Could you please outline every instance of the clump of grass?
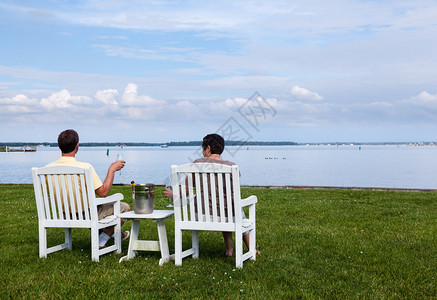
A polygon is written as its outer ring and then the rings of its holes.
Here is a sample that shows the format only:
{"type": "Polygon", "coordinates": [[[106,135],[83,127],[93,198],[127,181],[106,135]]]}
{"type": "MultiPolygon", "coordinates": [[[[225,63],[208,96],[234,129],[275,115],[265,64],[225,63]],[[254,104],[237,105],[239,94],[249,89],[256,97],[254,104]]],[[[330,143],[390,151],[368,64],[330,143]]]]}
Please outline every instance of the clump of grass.
{"type": "MultiPolygon", "coordinates": [[[[114,253],[101,257],[100,263],[90,261],[90,232],[85,229],[73,229],[73,250],[56,252],[43,259],[38,257],[38,229],[35,203],[32,185],[0,185],[1,212],[0,249],[2,253],[0,283],[2,295],[8,298],[104,298],[113,297],[134,298],[352,298],[436,298],[437,251],[436,246],[437,227],[436,220],[436,193],[416,192],[330,190],[243,189],[243,196],[258,195],[257,216],[257,244],[262,253],[256,260],[244,263],[243,269],[235,269],[235,259],[224,257],[224,246],[220,233],[204,232],[200,233],[200,257],[196,260],[187,257],[180,268],[169,262],[160,268],[158,252],[141,252],[135,259],[118,264],[119,255],[114,253]]],[[[140,233],[142,238],[158,239],[156,225],[150,221],[143,221],[140,233]]],[[[169,218],[166,223],[170,249],[174,249],[174,222],[169,218]]],[[[49,242],[62,242],[64,231],[52,229],[49,233],[49,242]]],[[[155,199],[155,209],[168,209],[159,187],[155,199]]],[[[126,202],[132,204],[130,187],[117,187],[111,191],[124,193],[126,202]]],[[[123,255],[127,253],[128,241],[123,243],[123,255]]],[[[130,229],[129,220],[122,229],[130,229]]],[[[186,247],[190,244],[187,234],[186,247]]]]}

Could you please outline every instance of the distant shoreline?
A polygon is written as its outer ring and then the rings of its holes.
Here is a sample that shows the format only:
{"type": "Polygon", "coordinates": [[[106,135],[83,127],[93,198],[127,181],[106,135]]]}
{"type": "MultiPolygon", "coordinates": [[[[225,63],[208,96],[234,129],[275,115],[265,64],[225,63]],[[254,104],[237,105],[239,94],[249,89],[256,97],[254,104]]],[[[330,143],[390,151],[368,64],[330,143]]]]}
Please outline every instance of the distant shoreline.
{"type": "MultiPolygon", "coordinates": [[[[430,145],[432,146],[437,145],[437,141],[431,142],[419,142],[415,141],[409,142],[329,142],[315,143],[317,142],[304,143],[284,141],[270,141],[266,142],[262,141],[226,141],[226,146],[304,146],[309,145],[313,146],[318,145],[336,145],[340,146],[345,145],[354,145],[358,146],[365,145],[414,145],[419,146],[430,145]]],[[[187,142],[176,142],[156,143],[134,142],[114,143],[116,142],[88,142],[80,143],[80,146],[85,147],[152,147],[165,145],[169,147],[182,146],[200,146],[202,142],[200,141],[189,141],[187,142]]],[[[28,146],[33,147],[57,147],[57,143],[39,142],[41,143],[31,142],[0,142],[0,147],[24,147],[28,146]]]]}
{"type": "MultiPolygon", "coordinates": [[[[411,192],[437,192],[437,189],[427,188],[408,188],[386,187],[362,187],[356,186],[352,187],[346,186],[311,186],[289,185],[241,185],[241,188],[256,189],[291,189],[302,190],[306,189],[311,190],[342,190],[381,191],[388,191],[411,192]]],[[[0,187],[17,186],[27,186],[34,185],[31,183],[0,183],[0,187]]],[[[114,183],[113,186],[131,186],[131,184],[118,183],[114,183]]],[[[161,187],[165,187],[165,184],[154,184],[154,186],[161,187]]]]}

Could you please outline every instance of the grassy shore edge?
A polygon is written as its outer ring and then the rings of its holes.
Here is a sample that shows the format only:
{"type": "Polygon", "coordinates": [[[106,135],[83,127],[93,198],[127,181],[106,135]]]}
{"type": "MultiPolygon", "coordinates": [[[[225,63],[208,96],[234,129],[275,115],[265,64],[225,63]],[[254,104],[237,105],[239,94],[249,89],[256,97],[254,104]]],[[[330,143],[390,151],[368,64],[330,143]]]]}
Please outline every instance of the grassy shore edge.
{"type": "MultiPolygon", "coordinates": [[[[73,250],[53,253],[46,259],[38,258],[38,231],[36,210],[32,185],[9,185],[1,184],[0,197],[3,209],[1,214],[4,224],[0,230],[0,249],[2,253],[0,287],[7,298],[101,298],[105,297],[148,298],[309,298],[335,298],[339,299],[372,298],[435,299],[436,291],[437,255],[435,242],[437,234],[436,217],[437,207],[436,194],[432,192],[384,191],[337,189],[316,189],[242,188],[243,197],[253,194],[258,195],[257,214],[257,245],[263,251],[256,261],[246,261],[242,270],[235,269],[235,259],[223,257],[223,242],[219,233],[200,233],[200,257],[195,260],[187,257],[180,268],[169,262],[162,267],[158,265],[159,253],[142,252],[133,260],[118,264],[119,254],[104,255],[99,263],[90,261],[90,240],[88,230],[73,230],[73,250]]],[[[142,227],[141,236],[157,238],[156,226],[151,223],[142,227]]],[[[172,219],[166,221],[170,250],[174,249],[174,223],[172,219]]],[[[131,189],[126,186],[114,186],[111,192],[122,192],[126,202],[131,203],[131,189]]],[[[62,230],[50,230],[49,242],[62,242],[62,230]]],[[[156,196],[156,209],[165,209],[166,203],[158,186],[156,196]]],[[[126,254],[128,242],[124,241],[122,255],[126,254]]],[[[130,229],[129,221],[122,228],[130,229]]],[[[190,242],[185,235],[185,247],[190,242]]]]}

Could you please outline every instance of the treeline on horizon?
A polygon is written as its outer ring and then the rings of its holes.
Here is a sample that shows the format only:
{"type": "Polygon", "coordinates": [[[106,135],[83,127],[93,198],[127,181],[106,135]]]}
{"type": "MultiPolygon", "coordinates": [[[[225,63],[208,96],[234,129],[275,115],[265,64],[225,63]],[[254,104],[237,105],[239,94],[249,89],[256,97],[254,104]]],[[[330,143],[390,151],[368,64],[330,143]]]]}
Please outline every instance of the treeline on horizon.
{"type": "MultiPolygon", "coordinates": [[[[176,142],[172,141],[174,142],[160,143],[131,142],[120,143],[110,142],[88,142],[80,143],[80,146],[85,147],[115,147],[128,146],[132,147],[145,146],[159,146],[163,145],[172,146],[200,146],[203,141],[194,141],[176,142]]],[[[299,145],[298,143],[292,142],[273,142],[251,141],[226,141],[226,146],[257,145],[299,145]]],[[[52,143],[44,142],[40,143],[30,142],[0,142],[0,146],[16,147],[35,146],[57,147],[57,143],[52,143]]]]}
{"type": "MultiPolygon", "coordinates": [[[[431,145],[437,144],[437,142],[363,142],[335,142],[313,143],[301,143],[285,141],[266,141],[268,142],[260,141],[226,141],[226,146],[285,146],[308,145],[384,145],[399,145],[408,144],[431,145]]],[[[80,146],[85,147],[118,147],[125,146],[130,147],[153,146],[159,146],[163,145],[172,146],[200,146],[202,142],[200,141],[194,141],[176,142],[172,141],[167,143],[156,143],[134,142],[116,143],[118,142],[88,142],[80,143],[80,146]]],[[[57,147],[57,143],[41,142],[43,143],[27,142],[0,142],[0,147],[17,147],[36,146],[57,147]]]]}

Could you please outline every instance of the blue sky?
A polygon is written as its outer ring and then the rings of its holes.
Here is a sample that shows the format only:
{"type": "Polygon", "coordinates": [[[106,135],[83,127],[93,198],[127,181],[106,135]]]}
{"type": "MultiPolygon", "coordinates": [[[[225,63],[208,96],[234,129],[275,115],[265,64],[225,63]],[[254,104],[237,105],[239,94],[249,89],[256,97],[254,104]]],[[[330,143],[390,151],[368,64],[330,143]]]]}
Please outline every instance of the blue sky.
{"type": "Polygon", "coordinates": [[[0,3],[0,141],[55,142],[59,132],[68,128],[77,129],[83,142],[158,142],[200,140],[206,133],[219,132],[227,138],[260,141],[328,142],[437,141],[437,1],[427,1],[193,1],[6,1],[0,3]]]}

